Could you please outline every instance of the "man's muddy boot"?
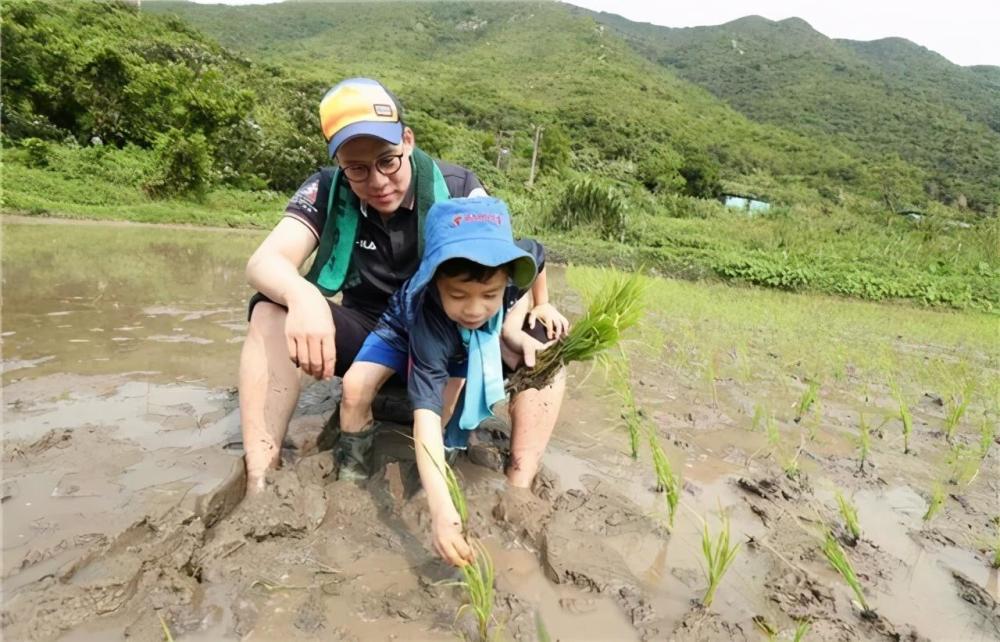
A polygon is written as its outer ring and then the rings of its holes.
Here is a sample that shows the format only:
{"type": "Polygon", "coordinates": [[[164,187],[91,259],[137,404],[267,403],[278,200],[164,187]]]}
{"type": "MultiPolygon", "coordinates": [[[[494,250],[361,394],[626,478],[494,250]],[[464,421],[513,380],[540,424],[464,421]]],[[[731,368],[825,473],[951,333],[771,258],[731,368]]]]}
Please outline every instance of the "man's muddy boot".
{"type": "Polygon", "coordinates": [[[373,423],[361,431],[357,432],[340,431],[337,441],[333,448],[333,453],[339,469],[338,480],[363,481],[368,479],[372,473],[373,463],[374,441],[377,423],[373,423]]]}

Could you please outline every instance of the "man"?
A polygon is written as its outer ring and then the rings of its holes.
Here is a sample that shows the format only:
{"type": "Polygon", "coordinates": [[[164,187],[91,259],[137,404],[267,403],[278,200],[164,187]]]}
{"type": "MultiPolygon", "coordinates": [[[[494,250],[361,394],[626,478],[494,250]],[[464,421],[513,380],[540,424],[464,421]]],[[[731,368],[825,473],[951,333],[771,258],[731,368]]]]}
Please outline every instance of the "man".
{"type": "Polygon", "coordinates": [[[250,301],[248,334],[241,355],[239,379],[241,419],[247,470],[247,494],[262,490],[266,471],[279,464],[281,444],[299,396],[299,369],[320,380],[344,374],[393,293],[415,272],[420,260],[421,225],[427,210],[435,201],[455,197],[486,195],[477,177],[466,169],[433,160],[416,148],[412,130],[403,123],[401,105],[384,86],[372,79],[350,78],[331,88],[320,102],[321,123],[330,155],[337,167],[325,169],[309,178],[288,203],[285,215],[250,258],[246,271],[248,282],[259,292],[250,301]],[[314,250],[318,254],[308,274],[300,276],[300,269],[314,250]],[[342,291],[342,304],[335,304],[326,297],[342,291]]]}

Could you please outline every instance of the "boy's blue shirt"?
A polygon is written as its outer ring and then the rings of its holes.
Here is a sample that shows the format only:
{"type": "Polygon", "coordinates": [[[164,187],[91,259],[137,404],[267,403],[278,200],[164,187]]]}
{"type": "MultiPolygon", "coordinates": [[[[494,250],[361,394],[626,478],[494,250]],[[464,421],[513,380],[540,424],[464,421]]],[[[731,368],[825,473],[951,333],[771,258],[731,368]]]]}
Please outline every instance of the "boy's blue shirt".
{"type": "MultiPolygon", "coordinates": [[[[457,324],[445,315],[436,289],[432,282],[421,297],[407,296],[405,285],[394,294],[373,332],[394,349],[409,355],[410,367],[407,376],[409,398],[414,409],[428,409],[439,415],[443,414],[443,392],[449,376],[464,377],[467,358],[467,352],[457,324]]],[[[544,249],[540,243],[532,240],[515,241],[519,247],[533,256],[540,272],[544,265],[544,249]]],[[[509,284],[505,290],[503,304],[505,312],[510,310],[527,291],[509,284]]]]}

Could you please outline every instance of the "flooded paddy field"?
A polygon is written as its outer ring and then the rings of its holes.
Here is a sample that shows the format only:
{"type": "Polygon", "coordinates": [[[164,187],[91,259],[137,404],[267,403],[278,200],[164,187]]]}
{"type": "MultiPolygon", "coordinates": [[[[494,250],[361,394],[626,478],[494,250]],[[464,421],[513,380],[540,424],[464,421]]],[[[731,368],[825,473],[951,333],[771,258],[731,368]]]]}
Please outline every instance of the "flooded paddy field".
{"type": "MultiPolygon", "coordinates": [[[[809,623],[805,640],[992,640],[1000,638],[997,556],[1000,545],[1000,444],[997,439],[1000,362],[997,315],[952,313],[650,278],[647,316],[625,345],[635,403],[681,479],[682,493],[672,529],[646,442],[632,459],[618,382],[604,368],[575,365],[558,427],[532,494],[507,494],[500,471],[504,427],[495,425],[457,466],[470,505],[472,533],[488,548],[497,570],[495,618],[500,639],[609,640],[790,640],[801,622],[809,623]],[[725,515],[738,551],[709,608],[703,608],[702,532],[719,533],[725,515]],[[868,609],[822,554],[827,531],[851,563],[868,609]],[[856,509],[860,537],[850,535],[837,496],[856,509]]],[[[164,622],[177,640],[453,640],[477,635],[451,570],[429,548],[427,503],[414,489],[403,424],[379,438],[385,467],[367,484],[333,481],[333,461],[315,444],[339,397],[336,384],[317,383],[306,390],[287,438],[283,465],[256,501],[239,503],[242,487],[236,369],[245,323],[244,263],[261,234],[215,230],[9,220],[3,225],[3,631],[9,640],[162,640],[164,622]]],[[[571,319],[580,314],[591,271],[552,269],[553,297],[571,319]]],[[[400,415],[388,401],[380,412],[400,415]]]]}

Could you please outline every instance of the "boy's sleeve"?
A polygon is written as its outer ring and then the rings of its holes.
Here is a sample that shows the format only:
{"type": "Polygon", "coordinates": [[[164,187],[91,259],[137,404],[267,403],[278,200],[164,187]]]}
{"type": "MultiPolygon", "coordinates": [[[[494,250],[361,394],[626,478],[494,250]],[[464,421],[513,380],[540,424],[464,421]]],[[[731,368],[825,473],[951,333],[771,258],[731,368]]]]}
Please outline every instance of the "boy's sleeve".
{"type": "Polygon", "coordinates": [[[441,415],[443,411],[443,393],[449,377],[448,366],[450,360],[456,353],[457,344],[461,341],[453,324],[443,315],[424,308],[410,331],[410,347],[411,367],[408,379],[408,395],[414,410],[427,409],[441,415]]]}

